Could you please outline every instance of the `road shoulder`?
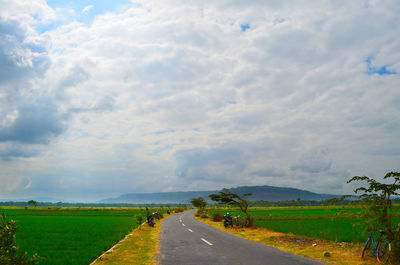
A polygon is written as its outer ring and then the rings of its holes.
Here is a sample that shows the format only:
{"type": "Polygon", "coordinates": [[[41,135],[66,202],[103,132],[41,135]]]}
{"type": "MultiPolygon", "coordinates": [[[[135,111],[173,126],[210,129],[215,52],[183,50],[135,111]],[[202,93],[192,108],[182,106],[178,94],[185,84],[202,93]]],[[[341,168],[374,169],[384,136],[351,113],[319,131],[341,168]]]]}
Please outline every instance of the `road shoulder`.
{"type": "Polygon", "coordinates": [[[221,222],[214,222],[209,219],[206,219],[194,216],[195,219],[214,228],[227,232],[245,239],[257,242],[277,248],[277,249],[319,261],[330,264],[347,264],[362,265],[375,264],[377,260],[372,258],[365,260],[361,260],[361,247],[359,244],[355,244],[342,242],[335,242],[311,239],[291,234],[287,234],[275,232],[260,228],[230,228],[226,229],[221,222]],[[324,252],[329,252],[330,257],[325,257],[324,252]]]}

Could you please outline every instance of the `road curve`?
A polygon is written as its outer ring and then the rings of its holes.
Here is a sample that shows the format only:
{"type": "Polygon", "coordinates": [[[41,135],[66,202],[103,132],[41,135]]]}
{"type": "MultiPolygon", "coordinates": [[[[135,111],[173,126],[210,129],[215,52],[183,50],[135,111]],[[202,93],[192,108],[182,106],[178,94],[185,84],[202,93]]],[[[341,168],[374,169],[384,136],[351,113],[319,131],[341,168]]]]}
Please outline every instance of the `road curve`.
{"type": "Polygon", "coordinates": [[[206,225],[194,219],[193,215],[195,211],[193,210],[174,215],[164,220],[162,226],[160,256],[161,265],[247,265],[322,265],[323,263],[278,250],[275,248],[241,238],[206,225]]]}

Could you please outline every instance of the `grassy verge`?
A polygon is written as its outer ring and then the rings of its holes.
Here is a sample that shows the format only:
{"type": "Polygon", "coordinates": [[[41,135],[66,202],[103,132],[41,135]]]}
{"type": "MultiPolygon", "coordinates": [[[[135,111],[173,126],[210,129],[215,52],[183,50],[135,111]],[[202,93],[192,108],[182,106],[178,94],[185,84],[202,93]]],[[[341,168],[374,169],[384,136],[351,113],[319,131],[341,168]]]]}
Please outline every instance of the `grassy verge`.
{"type": "Polygon", "coordinates": [[[161,230],[161,224],[157,223],[154,228],[149,227],[147,224],[143,225],[141,229],[137,228],[132,232],[121,242],[114,247],[111,251],[107,252],[93,263],[93,265],[126,264],[139,264],[137,265],[157,264],[155,257],[156,257],[158,250],[158,240],[159,234],[161,230]]]}
{"type": "Polygon", "coordinates": [[[130,264],[141,265],[158,264],[157,257],[159,254],[159,239],[161,231],[162,220],[157,222],[153,228],[145,224],[137,228],[129,234],[110,251],[107,252],[100,257],[90,265],[119,265],[130,264]]]}
{"type": "Polygon", "coordinates": [[[362,246],[358,243],[353,243],[335,242],[309,238],[295,235],[276,232],[261,228],[249,228],[245,229],[241,228],[231,228],[225,229],[222,222],[214,222],[210,220],[197,217],[194,217],[198,220],[213,227],[252,241],[275,247],[281,250],[330,264],[336,264],[343,265],[347,264],[364,265],[376,264],[377,262],[375,258],[371,257],[366,260],[362,260],[361,257],[362,246]],[[325,257],[323,252],[329,252],[331,257],[325,257]]]}

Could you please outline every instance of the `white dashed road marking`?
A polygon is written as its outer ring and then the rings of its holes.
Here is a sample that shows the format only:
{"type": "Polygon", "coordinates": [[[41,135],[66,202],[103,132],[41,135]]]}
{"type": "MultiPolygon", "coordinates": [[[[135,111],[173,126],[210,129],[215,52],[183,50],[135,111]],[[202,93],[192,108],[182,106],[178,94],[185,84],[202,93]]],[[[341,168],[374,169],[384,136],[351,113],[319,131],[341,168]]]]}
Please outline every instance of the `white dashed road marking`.
{"type": "Polygon", "coordinates": [[[193,232],[193,230],[189,229],[188,230],[188,231],[193,232]]]}
{"type": "Polygon", "coordinates": [[[182,226],[184,226],[186,225],[182,223],[182,226]]]}
{"type": "Polygon", "coordinates": [[[200,239],[209,245],[212,246],[213,244],[203,238],[200,239]]]}

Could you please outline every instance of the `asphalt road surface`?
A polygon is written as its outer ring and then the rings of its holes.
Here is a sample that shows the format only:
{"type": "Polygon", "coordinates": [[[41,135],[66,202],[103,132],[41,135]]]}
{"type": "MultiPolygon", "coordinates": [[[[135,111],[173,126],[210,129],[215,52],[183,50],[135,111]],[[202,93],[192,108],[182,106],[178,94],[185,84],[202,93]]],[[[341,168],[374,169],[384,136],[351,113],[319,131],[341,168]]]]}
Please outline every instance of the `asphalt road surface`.
{"type": "Polygon", "coordinates": [[[278,250],[274,248],[258,243],[247,240],[213,228],[200,222],[193,218],[194,210],[174,215],[164,220],[162,226],[160,258],[162,265],[243,265],[323,265],[323,263],[278,250]]]}

